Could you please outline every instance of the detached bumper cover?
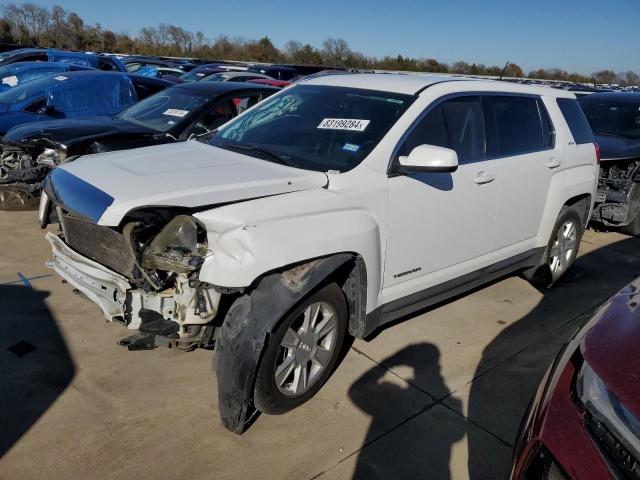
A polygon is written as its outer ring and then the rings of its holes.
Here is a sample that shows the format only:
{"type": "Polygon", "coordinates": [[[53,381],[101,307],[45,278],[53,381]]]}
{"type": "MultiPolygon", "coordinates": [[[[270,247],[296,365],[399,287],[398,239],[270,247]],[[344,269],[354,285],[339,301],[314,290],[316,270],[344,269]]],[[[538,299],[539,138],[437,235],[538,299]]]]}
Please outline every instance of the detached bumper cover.
{"type": "Polygon", "coordinates": [[[110,270],[96,262],[79,254],[66,245],[58,236],[48,232],[45,237],[52,247],[53,259],[47,262],[47,266],[67,281],[100,307],[108,320],[113,320],[117,317],[124,318],[126,294],[132,287],[128,282],[126,278],[110,270]]]}

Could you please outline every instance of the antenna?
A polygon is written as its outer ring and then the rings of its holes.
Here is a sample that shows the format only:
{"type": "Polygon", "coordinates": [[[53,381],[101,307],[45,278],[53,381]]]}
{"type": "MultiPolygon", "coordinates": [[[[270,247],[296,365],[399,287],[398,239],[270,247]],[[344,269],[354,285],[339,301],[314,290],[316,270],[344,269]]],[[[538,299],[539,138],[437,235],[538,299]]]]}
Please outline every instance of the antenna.
{"type": "Polygon", "coordinates": [[[507,68],[510,64],[510,61],[507,61],[504,67],[501,72],[499,79],[500,80],[502,80],[507,68]]]}

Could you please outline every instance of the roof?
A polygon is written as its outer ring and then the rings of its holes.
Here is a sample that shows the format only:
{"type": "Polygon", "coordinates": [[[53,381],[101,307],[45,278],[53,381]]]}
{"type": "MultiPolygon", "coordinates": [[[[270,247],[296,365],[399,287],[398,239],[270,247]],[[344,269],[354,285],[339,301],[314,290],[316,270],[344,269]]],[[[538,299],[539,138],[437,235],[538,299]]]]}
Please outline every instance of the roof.
{"type": "Polygon", "coordinates": [[[255,90],[276,91],[280,89],[266,85],[244,82],[227,82],[200,81],[196,82],[189,82],[176,85],[172,88],[179,89],[183,89],[194,90],[212,93],[220,94],[228,92],[244,90],[250,89],[255,90]]]}
{"type": "Polygon", "coordinates": [[[595,93],[582,97],[580,101],[585,101],[612,100],[623,101],[636,102],[640,101],[640,92],[603,92],[599,93],[595,93]]]}
{"type": "Polygon", "coordinates": [[[487,90],[530,94],[574,97],[570,92],[544,87],[525,85],[505,81],[469,78],[469,77],[414,73],[407,74],[395,73],[364,73],[358,74],[323,75],[308,80],[302,79],[301,84],[336,86],[366,89],[413,95],[417,94],[432,85],[445,82],[473,82],[476,90],[478,86],[486,86],[487,90]]]}
{"type": "Polygon", "coordinates": [[[302,80],[301,84],[306,84],[336,86],[384,91],[406,94],[415,94],[426,87],[438,83],[446,81],[459,81],[460,78],[436,75],[412,74],[366,74],[359,74],[323,75],[307,81],[302,80]]]}

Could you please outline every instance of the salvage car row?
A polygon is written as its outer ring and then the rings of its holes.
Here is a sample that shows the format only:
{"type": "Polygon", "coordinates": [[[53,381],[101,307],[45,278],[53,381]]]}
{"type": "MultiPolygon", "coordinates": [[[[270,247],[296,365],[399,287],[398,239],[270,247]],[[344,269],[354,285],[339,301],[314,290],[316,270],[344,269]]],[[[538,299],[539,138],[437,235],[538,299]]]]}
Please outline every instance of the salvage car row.
{"type": "MultiPolygon", "coordinates": [[[[140,94],[135,81],[167,82],[126,73],[66,72],[20,83],[3,93],[16,95],[22,107],[0,113],[0,120],[39,101],[41,106],[34,114],[49,118],[14,127],[3,136],[0,181],[40,197],[40,225],[59,224],[60,232],[45,234],[54,255],[48,266],[98,306],[106,319],[121,322],[134,332],[120,342],[131,350],[170,346],[182,349],[213,348],[221,422],[231,431],[242,434],[256,412],[282,414],[310,400],[332,373],[348,336],[366,338],[383,325],[508,274],[519,273],[536,285],[550,287],[571,267],[589,218],[634,232],[640,206],[636,171],[640,156],[632,141],[640,136],[639,100],[632,94],[596,94],[577,100],[571,92],[504,82],[429,75],[350,74],[307,77],[284,89],[229,80],[236,75],[204,69],[199,73],[218,75],[213,82],[197,80],[140,94]],[[115,110],[90,118],[63,110],[84,100],[83,89],[67,87],[84,75],[103,75],[120,83],[99,88],[115,110]]],[[[598,478],[637,474],[640,449],[636,387],[614,376],[624,359],[635,361],[631,345],[610,355],[598,340],[623,328],[627,337],[640,330],[633,284],[604,307],[564,350],[539,392],[523,428],[513,475],[517,478],[562,478],[599,472],[598,478]],[[575,464],[585,459],[559,448],[558,420],[566,437],[584,443],[593,465],[581,471],[575,464]],[[557,408],[566,409],[557,421],[557,408]]],[[[151,65],[139,60],[139,70],[151,65]]]]}

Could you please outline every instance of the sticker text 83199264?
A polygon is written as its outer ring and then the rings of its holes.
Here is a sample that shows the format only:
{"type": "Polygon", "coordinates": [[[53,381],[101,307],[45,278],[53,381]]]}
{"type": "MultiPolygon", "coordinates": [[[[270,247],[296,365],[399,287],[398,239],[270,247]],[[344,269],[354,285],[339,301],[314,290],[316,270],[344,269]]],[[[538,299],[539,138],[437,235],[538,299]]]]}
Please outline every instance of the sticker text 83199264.
{"type": "Polygon", "coordinates": [[[326,118],[318,125],[317,129],[322,129],[345,130],[350,131],[364,131],[367,127],[371,120],[354,119],[326,118]]]}

